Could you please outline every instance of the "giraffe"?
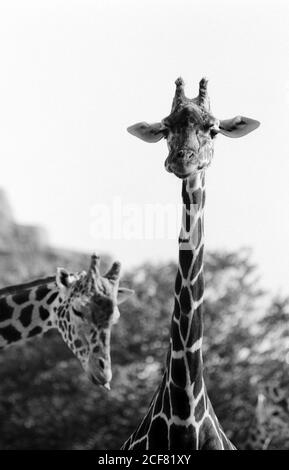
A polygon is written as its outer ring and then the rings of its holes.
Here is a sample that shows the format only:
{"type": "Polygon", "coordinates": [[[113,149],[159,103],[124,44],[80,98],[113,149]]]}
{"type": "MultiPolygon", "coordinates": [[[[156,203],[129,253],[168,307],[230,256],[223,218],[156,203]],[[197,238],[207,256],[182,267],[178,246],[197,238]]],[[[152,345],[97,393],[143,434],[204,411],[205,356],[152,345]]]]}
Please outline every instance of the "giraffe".
{"type": "Polygon", "coordinates": [[[254,130],[260,124],[256,121],[242,116],[220,122],[211,114],[206,79],[200,80],[198,98],[188,99],[184,93],[184,82],[180,77],[176,82],[176,90],[170,115],[159,123],[151,124],[140,122],[128,128],[129,132],[147,142],[158,142],[163,136],[167,141],[169,153],[165,163],[166,169],[182,179],[182,197],[183,209],[182,224],[179,240],[179,261],[175,284],[175,298],[167,360],[162,380],[152,400],[146,415],[136,430],[124,444],[122,449],[188,449],[211,450],[234,450],[234,446],[226,436],[216,416],[206,390],[203,374],[202,343],[203,333],[203,315],[204,281],[203,271],[204,241],[205,171],[210,164],[213,156],[214,137],[219,133],[232,137],[240,137],[254,130]]]}
{"type": "Polygon", "coordinates": [[[92,255],[88,272],[70,273],[62,268],[58,268],[55,276],[51,276],[23,284],[7,287],[0,290],[0,350],[15,344],[23,342],[37,335],[42,335],[51,328],[56,328],[60,333],[64,341],[79,360],[92,383],[101,385],[109,390],[112,376],[110,353],[110,338],[112,325],[117,322],[120,314],[117,306],[127,299],[134,291],[119,287],[120,270],[121,266],[119,262],[115,262],[104,276],[101,276],[99,271],[100,257],[92,255]]]}
{"type": "Polygon", "coordinates": [[[258,394],[257,401],[253,418],[250,424],[248,434],[243,447],[247,450],[258,450],[279,449],[287,446],[289,435],[289,408],[288,385],[288,380],[284,382],[279,379],[274,379],[270,378],[270,382],[266,383],[258,394]]]}

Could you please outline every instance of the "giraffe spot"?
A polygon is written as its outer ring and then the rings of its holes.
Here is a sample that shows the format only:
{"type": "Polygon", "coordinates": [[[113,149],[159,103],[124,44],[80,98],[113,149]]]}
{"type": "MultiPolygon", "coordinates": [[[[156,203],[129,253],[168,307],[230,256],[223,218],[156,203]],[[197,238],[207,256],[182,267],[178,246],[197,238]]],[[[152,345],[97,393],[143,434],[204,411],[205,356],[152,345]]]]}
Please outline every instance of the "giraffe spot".
{"type": "Polygon", "coordinates": [[[183,358],[179,359],[174,359],[174,357],[171,361],[171,376],[173,381],[177,386],[181,387],[185,387],[186,385],[186,369],[185,365],[184,360],[183,358]]]}
{"type": "Polygon", "coordinates": [[[68,328],[68,338],[71,343],[73,340],[71,330],[71,326],[69,323],[68,328]]]}
{"type": "Polygon", "coordinates": [[[44,285],[37,288],[35,294],[35,299],[38,301],[42,301],[50,292],[51,290],[46,286],[44,285]]]}
{"type": "MultiPolygon", "coordinates": [[[[58,317],[60,318],[64,318],[66,314],[66,307],[64,306],[62,307],[58,310],[58,317]]],[[[57,307],[56,308],[55,306],[54,311],[57,311],[57,307]]]]}
{"type": "Polygon", "coordinates": [[[41,319],[44,321],[49,318],[50,314],[48,310],[41,305],[40,304],[39,310],[39,314],[41,319]]]}
{"type": "Polygon", "coordinates": [[[193,265],[192,274],[191,278],[194,279],[200,271],[203,264],[203,255],[204,249],[203,245],[200,249],[198,254],[195,260],[193,265]]]}
{"type": "Polygon", "coordinates": [[[195,409],[195,414],[194,412],[195,418],[195,419],[197,422],[202,420],[205,410],[205,405],[204,398],[202,395],[195,409]]]}
{"type": "Polygon", "coordinates": [[[190,380],[191,384],[199,379],[201,382],[203,366],[202,361],[201,352],[199,348],[198,350],[192,353],[193,352],[188,351],[186,354],[187,361],[189,370],[190,380]]]}
{"type": "Polygon", "coordinates": [[[42,328],[39,326],[34,327],[29,333],[28,336],[29,338],[37,335],[41,333],[42,333],[42,328]]]}
{"type": "Polygon", "coordinates": [[[74,342],[74,345],[76,349],[77,349],[83,346],[83,344],[81,340],[80,339],[76,339],[74,342]]]}
{"type": "Polygon", "coordinates": [[[162,410],[165,415],[166,415],[169,420],[171,416],[171,412],[170,397],[168,385],[165,390],[165,392],[163,396],[163,410],[162,410]]]}
{"type": "Polygon", "coordinates": [[[18,305],[22,305],[24,303],[29,301],[30,297],[30,290],[23,290],[23,291],[19,293],[12,296],[12,300],[18,305]]]}
{"type": "Polygon", "coordinates": [[[200,243],[202,240],[203,230],[202,226],[202,222],[201,218],[199,218],[195,227],[192,234],[192,239],[194,246],[197,249],[199,247],[200,243]]]}
{"type": "Polygon", "coordinates": [[[187,393],[186,392],[183,388],[177,387],[172,383],[170,383],[170,392],[172,408],[172,415],[178,416],[179,418],[184,420],[189,418],[190,414],[190,405],[187,393]]]}
{"type": "Polygon", "coordinates": [[[191,285],[191,290],[194,301],[197,301],[201,299],[203,295],[204,291],[204,282],[203,273],[201,272],[196,280],[196,281],[192,287],[191,285]]]}
{"type": "Polygon", "coordinates": [[[67,325],[65,321],[64,320],[60,320],[59,323],[60,330],[65,331],[66,331],[67,327],[67,325]]]}
{"type": "Polygon", "coordinates": [[[194,213],[193,211],[193,213],[189,212],[186,212],[185,217],[185,228],[186,232],[190,233],[190,231],[192,224],[194,213]]]}
{"type": "Polygon", "coordinates": [[[179,351],[183,349],[183,344],[181,340],[178,324],[174,321],[172,321],[171,331],[171,335],[173,348],[174,351],[179,351]]]}
{"type": "MultiPolygon", "coordinates": [[[[200,380],[196,380],[194,383],[193,390],[193,395],[195,399],[200,393],[202,389],[202,381],[200,377],[200,380]]],[[[207,407],[207,400],[206,402],[206,409],[207,407]]]]}
{"type": "Polygon", "coordinates": [[[54,292],[47,300],[47,304],[49,305],[57,298],[58,294],[58,292],[54,292]]]}
{"type": "Polygon", "coordinates": [[[95,347],[94,345],[93,352],[97,354],[98,352],[99,354],[100,348],[97,344],[95,347]]]}
{"type": "Polygon", "coordinates": [[[190,209],[191,201],[186,189],[186,181],[183,181],[182,192],[182,196],[183,202],[186,207],[186,210],[189,211],[190,209]]]}
{"type": "Polygon", "coordinates": [[[175,298],[174,309],[174,315],[176,319],[179,319],[180,315],[180,307],[179,302],[177,298],[175,298]]]}
{"type": "Polygon", "coordinates": [[[177,295],[179,295],[181,289],[182,283],[182,278],[180,273],[179,270],[178,270],[175,283],[175,290],[177,295]]]}
{"type": "Polygon", "coordinates": [[[27,327],[31,324],[32,318],[33,309],[33,305],[29,305],[25,307],[24,307],[21,312],[19,316],[19,319],[22,324],[25,327],[27,327]]]}
{"type": "Polygon", "coordinates": [[[2,322],[6,320],[10,320],[12,317],[14,310],[14,308],[8,305],[6,300],[5,298],[1,298],[0,301],[0,322],[2,322]]]}
{"type": "Polygon", "coordinates": [[[158,416],[158,417],[154,418],[151,424],[151,425],[148,438],[149,440],[149,449],[168,449],[168,427],[166,421],[162,418],[158,416]]]}
{"type": "Polygon", "coordinates": [[[181,288],[180,301],[181,309],[182,313],[187,314],[191,311],[191,303],[189,291],[187,287],[185,286],[181,288]]]}
{"type": "Polygon", "coordinates": [[[180,319],[180,329],[181,335],[183,339],[184,340],[185,340],[188,332],[188,327],[189,321],[187,316],[182,315],[180,319]]]}
{"type": "Polygon", "coordinates": [[[196,432],[195,428],[191,425],[187,426],[181,425],[177,425],[173,423],[170,427],[169,438],[170,445],[170,449],[181,449],[196,450],[197,446],[196,432]]]}
{"type": "Polygon", "coordinates": [[[191,266],[193,258],[193,255],[191,251],[187,250],[180,249],[179,254],[179,261],[184,278],[187,278],[189,270],[191,266]]]}
{"type": "Polygon", "coordinates": [[[96,341],[97,339],[97,331],[93,331],[92,335],[91,336],[91,341],[96,341]]]}
{"type": "Polygon", "coordinates": [[[0,329],[0,336],[1,336],[9,343],[11,343],[19,341],[21,338],[22,337],[20,332],[14,327],[12,325],[8,325],[8,326],[1,328],[0,329]]]}
{"type": "Polygon", "coordinates": [[[193,318],[193,327],[190,328],[190,331],[187,343],[187,348],[191,348],[196,341],[200,338],[200,331],[202,334],[202,330],[199,329],[202,327],[202,315],[203,305],[201,305],[194,311],[193,318]]]}

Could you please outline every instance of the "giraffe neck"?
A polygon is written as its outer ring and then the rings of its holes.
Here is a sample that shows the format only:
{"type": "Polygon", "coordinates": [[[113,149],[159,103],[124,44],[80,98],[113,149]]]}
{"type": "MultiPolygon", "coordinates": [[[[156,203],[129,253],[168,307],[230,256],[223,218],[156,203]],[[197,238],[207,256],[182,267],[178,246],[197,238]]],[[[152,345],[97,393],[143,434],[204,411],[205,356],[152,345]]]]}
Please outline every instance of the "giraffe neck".
{"type": "Polygon", "coordinates": [[[203,217],[205,198],[205,174],[201,172],[183,182],[182,193],[183,207],[182,226],[179,241],[179,258],[178,271],[175,284],[175,302],[171,328],[170,359],[170,375],[173,382],[180,388],[193,388],[194,395],[198,393],[202,387],[202,372],[203,368],[202,357],[203,322],[202,316],[204,287],[203,268],[204,241],[203,217]]]}
{"type": "Polygon", "coordinates": [[[175,286],[175,302],[171,325],[171,334],[167,362],[162,381],[151,402],[148,412],[137,429],[122,447],[126,449],[235,449],[226,437],[217,419],[207,394],[203,378],[202,342],[203,336],[203,321],[202,317],[204,288],[203,269],[204,241],[203,215],[205,200],[205,179],[204,172],[200,172],[184,181],[182,190],[183,208],[183,221],[179,241],[179,263],[175,286]]]}
{"type": "Polygon", "coordinates": [[[21,342],[37,335],[41,335],[50,329],[56,327],[56,316],[55,314],[63,300],[52,276],[47,282],[38,284],[37,282],[22,286],[9,288],[0,290],[0,349],[6,348],[13,344],[21,342]]]}

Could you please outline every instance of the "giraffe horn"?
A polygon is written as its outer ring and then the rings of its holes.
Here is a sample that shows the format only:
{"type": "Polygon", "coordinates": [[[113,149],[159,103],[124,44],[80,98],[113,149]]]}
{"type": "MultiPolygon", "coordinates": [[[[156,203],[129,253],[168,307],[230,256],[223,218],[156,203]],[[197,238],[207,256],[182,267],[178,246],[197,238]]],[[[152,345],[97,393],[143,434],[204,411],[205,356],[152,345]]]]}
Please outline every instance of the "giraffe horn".
{"type": "Polygon", "coordinates": [[[185,84],[184,81],[182,77],[180,77],[176,79],[175,83],[176,87],[174,99],[173,98],[172,111],[173,111],[183,102],[185,98],[184,87],[185,84]]]}
{"type": "Polygon", "coordinates": [[[199,106],[205,109],[209,110],[209,98],[207,89],[208,81],[207,79],[203,77],[200,81],[199,84],[199,93],[198,98],[199,106]]]}
{"type": "Polygon", "coordinates": [[[91,257],[91,261],[88,273],[89,276],[93,276],[98,277],[100,274],[99,268],[100,266],[100,257],[95,254],[94,253],[91,257]]]}
{"type": "Polygon", "coordinates": [[[121,264],[120,262],[114,262],[109,270],[106,274],[105,277],[112,280],[118,280],[120,276],[121,264]]]}

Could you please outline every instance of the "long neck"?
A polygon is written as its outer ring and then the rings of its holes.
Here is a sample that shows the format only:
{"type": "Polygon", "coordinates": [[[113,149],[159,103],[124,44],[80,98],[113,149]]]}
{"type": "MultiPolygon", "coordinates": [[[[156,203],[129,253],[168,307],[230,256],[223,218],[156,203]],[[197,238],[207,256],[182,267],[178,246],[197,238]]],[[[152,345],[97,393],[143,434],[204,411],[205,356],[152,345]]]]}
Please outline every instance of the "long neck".
{"type": "Polygon", "coordinates": [[[0,291],[0,349],[6,348],[15,343],[24,341],[36,335],[41,335],[51,328],[55,327],[55,313],[57,309],[62,301],[59,294],[59,290],[54,281],[50,281],[39,284],[31,283],[29,287],[19,286],[17,291],[17,285],[0,291]]]}
{"type": "Polygon", "coordinates": [[[202,373],[203,369],[202,356],[203,321],[202,317],[204,288],[203,265],[204,243],[203,215],[205,199],[205,174],[201,172],[183,182],[182,193],[183,207],[182,226],[179,241],[179,258],[178,271],[175,284],[175,302],[171,330],[171,344],[170,357],[171,365],[170,372],[172,380],[178,387],[186,388],[193,386],[196,393],[202,385],[202,373]]]}
{"type": "Polygon", "coordinates": [[[170,345],[168,353],[167,362],[162,381],[151,402],[148,412],[137,429],[124,444],[123,449],[231,449],[235,448],[228,440],[219,424],[207,395],[203,377],[202,345],[203,333],[203,321],[202,317],[204,288],[203,269],[204,240],[203,215],[205,200],[204,173],[201,172],[183,182],[182,196],[183,200],[183,222],[179,240],[179,263],[175,286],[175,303],[172,319],[170,345]]]}

